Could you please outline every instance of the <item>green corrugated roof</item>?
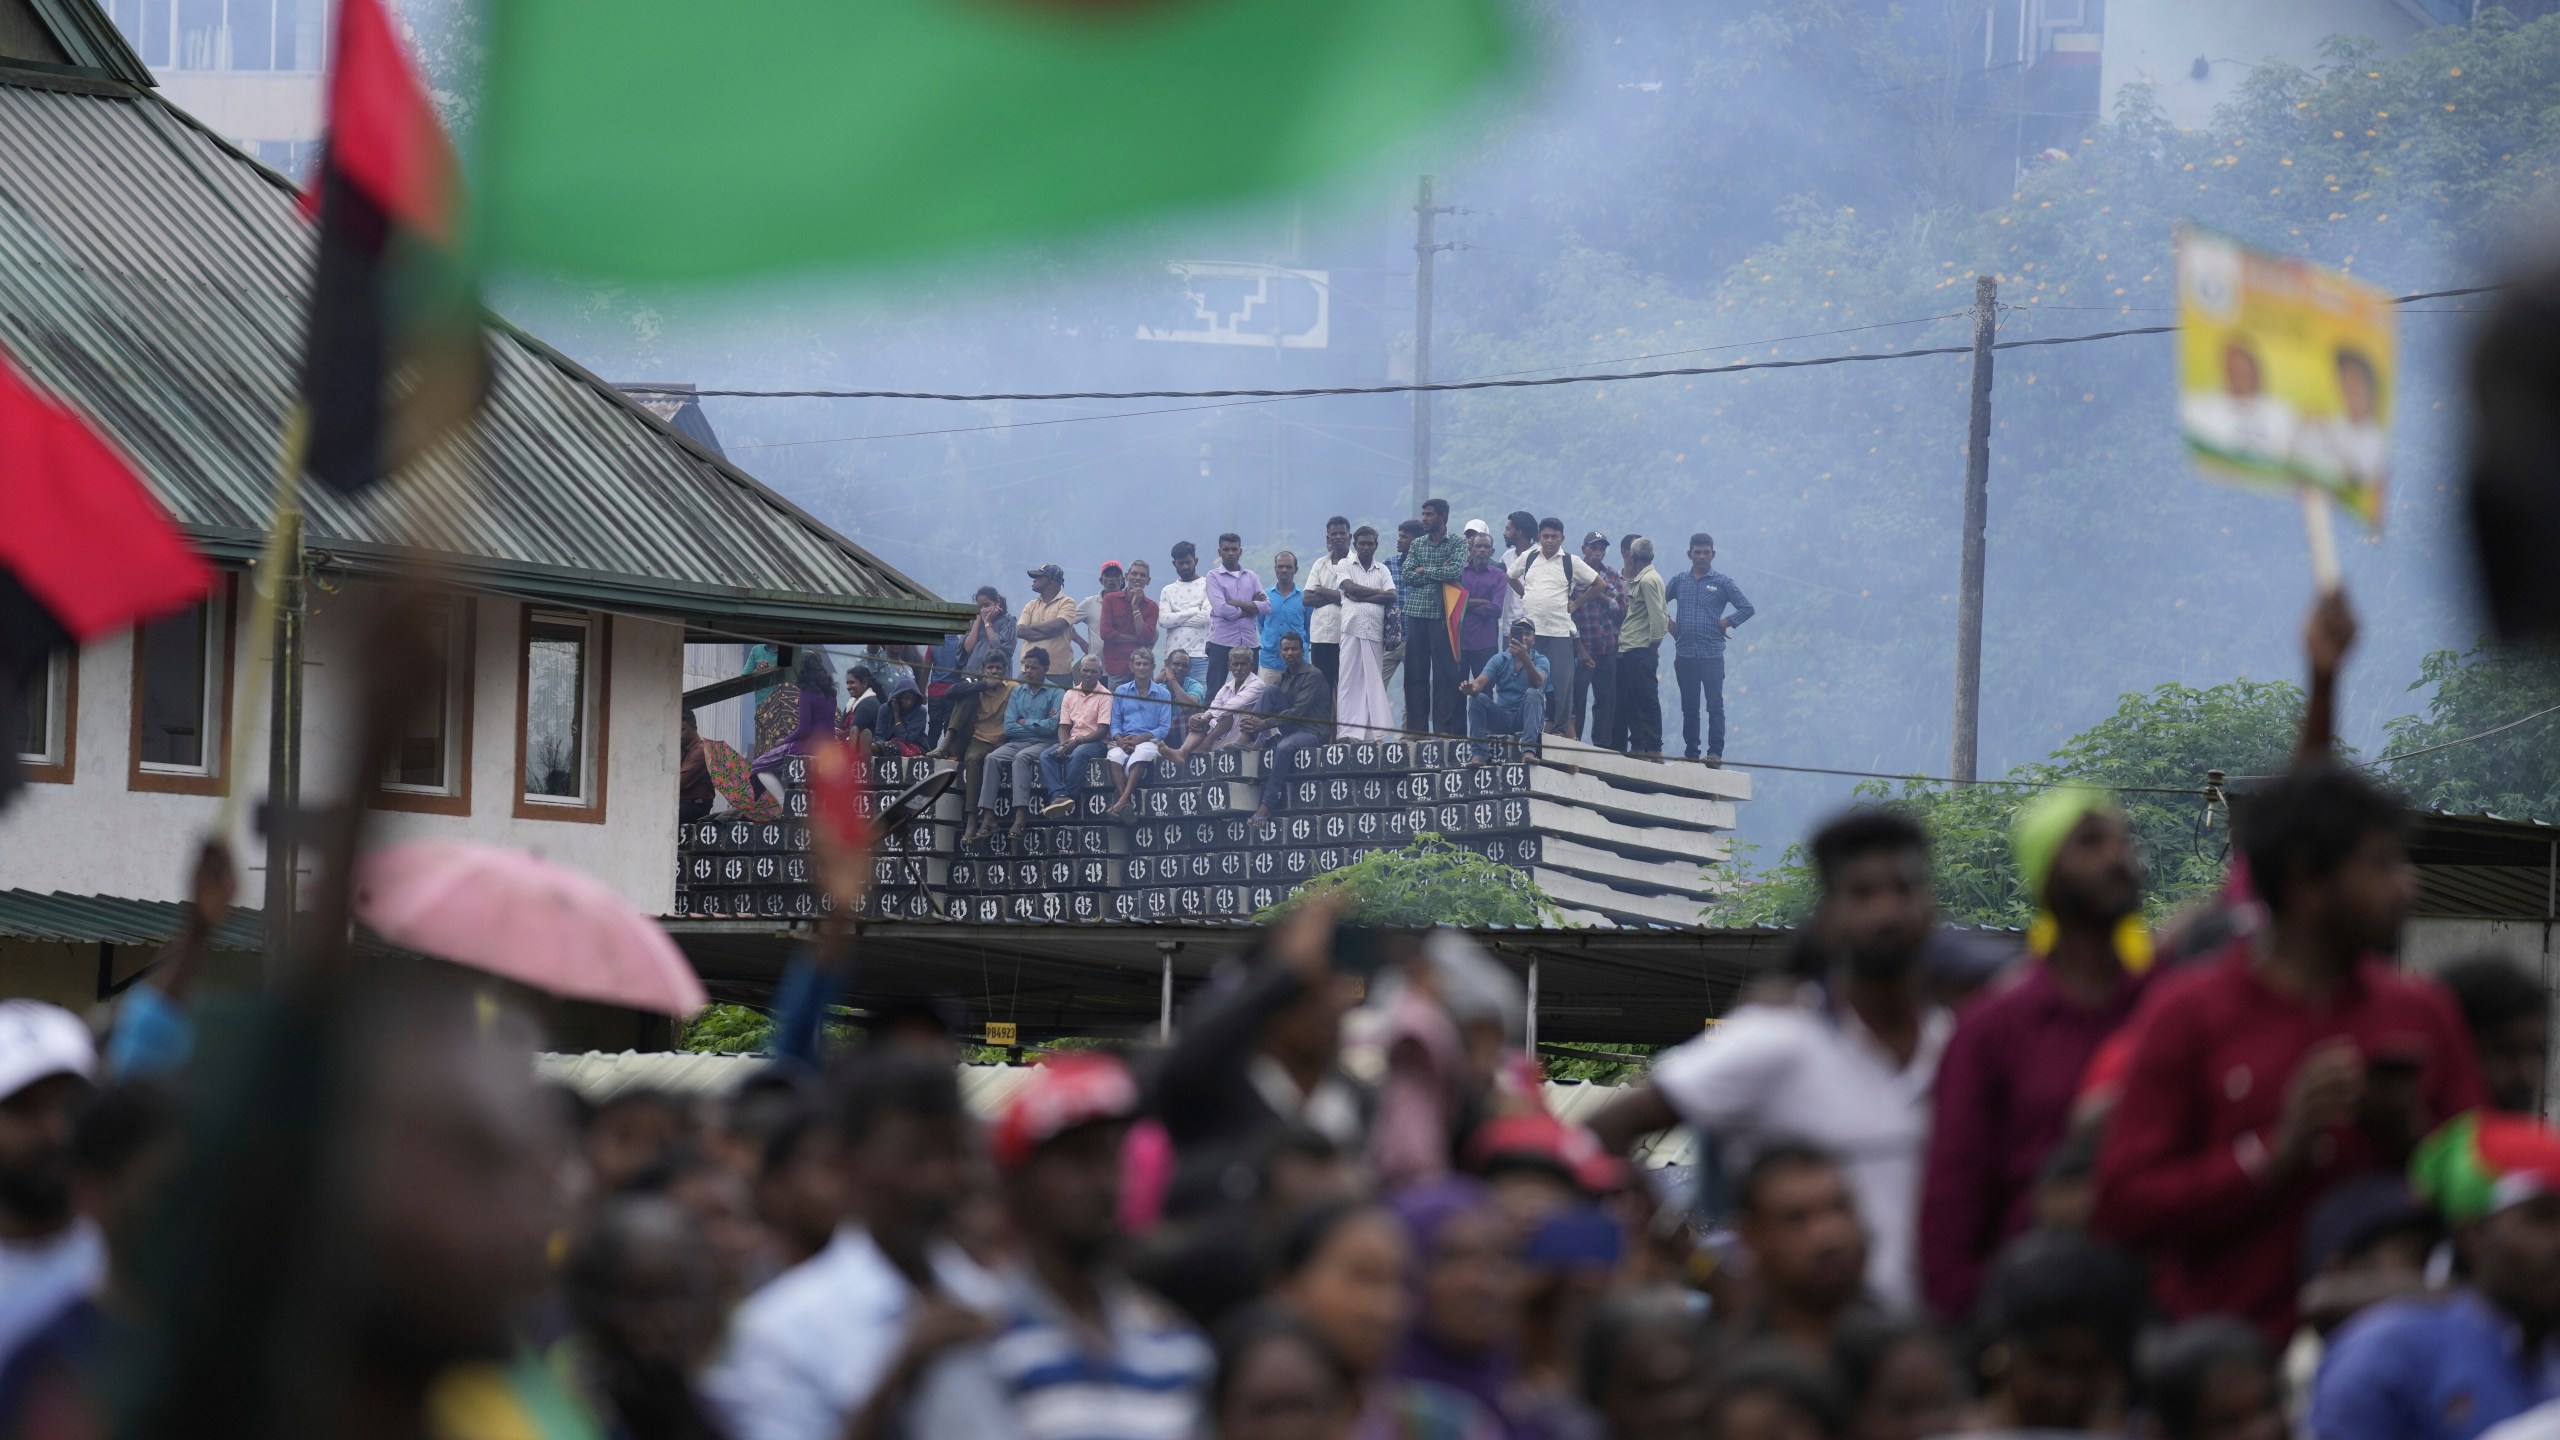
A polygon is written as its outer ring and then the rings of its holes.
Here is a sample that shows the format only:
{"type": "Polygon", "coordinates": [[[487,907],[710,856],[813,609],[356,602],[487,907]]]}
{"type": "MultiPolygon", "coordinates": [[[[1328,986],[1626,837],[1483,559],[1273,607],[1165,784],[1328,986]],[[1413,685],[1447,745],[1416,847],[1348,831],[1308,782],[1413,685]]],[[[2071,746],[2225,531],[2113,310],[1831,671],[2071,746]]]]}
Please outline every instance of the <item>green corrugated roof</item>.
{"type": "MultiPolygon", "coordinates": [[[[178,904],[117,897],[0,889],[0,938],[57,943],[105,943],[123,946],[159,946],[176,934],[180,910],[178,904]]],[[[233,910],[215,931],[213,950],[255,953],[263,948],[263,916],[258,909],[233,910]]]]}
{"type": "MultiPolygon", "coordinates": [[[[178,521],[215,555],[251,556],[270,518],[275,454],[300,351],[314,244],[291,186],[150,92],[114,82],[67,85],[43,74],[0,66],[0,350],[89,416],[122,447],[178,521]]],[[[785,640],[930,640],[960,629],[970,617],[691,441],[548,346],[501,323],[494,336],[495,386],[473,443],[448,447],[401,483],[360,500],[312,495],[306,534],[325,562],[356,574],[388,568],[423,541],[463,583],[531,598],[679,616],[706,630],[785,640]]],[[[94,12],[86,0],[46,0],[47,9],[94,12]]]]}

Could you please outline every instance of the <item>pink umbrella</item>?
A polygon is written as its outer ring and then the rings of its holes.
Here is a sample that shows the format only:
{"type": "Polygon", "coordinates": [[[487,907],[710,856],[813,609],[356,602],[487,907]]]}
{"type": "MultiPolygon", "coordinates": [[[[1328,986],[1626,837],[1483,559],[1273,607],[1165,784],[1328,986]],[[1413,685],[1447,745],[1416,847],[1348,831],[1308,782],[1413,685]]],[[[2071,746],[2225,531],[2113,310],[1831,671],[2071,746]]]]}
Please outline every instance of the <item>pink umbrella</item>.
{"type": "Polygon", "coordinates": [[[354,901],[357,918],[391,943],[567,998],[596,1001],[688,1017],[707,1004],[707,993],[680,950],[660,926],[611,889],[581,872],[510,849],[461,841],[423,840],[391,845],[366,855],[356,868],[354,901]]]}

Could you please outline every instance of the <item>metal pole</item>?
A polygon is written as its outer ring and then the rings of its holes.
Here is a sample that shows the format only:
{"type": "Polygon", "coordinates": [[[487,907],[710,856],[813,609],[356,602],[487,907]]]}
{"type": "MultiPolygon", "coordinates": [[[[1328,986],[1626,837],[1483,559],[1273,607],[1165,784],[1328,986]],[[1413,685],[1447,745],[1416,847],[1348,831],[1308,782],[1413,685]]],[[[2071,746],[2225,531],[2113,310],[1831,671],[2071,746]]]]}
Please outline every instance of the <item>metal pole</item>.
{"type": "Polygon", "coordinates": [[[298,831],[303,822],[300,799],[302,692],[302,621],[305,558],[300,514],[290,509],[277,522],[284,533],[278,555],[282,567],[270,581],[276,588],[271,686],[271,725],[266,814],[266,883],[264,905],[269,980],[281,980],[292,969],[294,916],[298,905],[298,831]]]}
{"type": "MultiPolygon", "coordinates": [[[[1433,205],[1433,178],[1427,175],[1420,177],[1417,202],[1416,279],[1416,320],[1413,381],[1418,386],[1430,383],[1434,256],[1441,247],[1434,240],[1434,219],[1448,208],[1433,205]]],[[[1430,490],[1432,393],[1418,389],[1414,392],[1412,494],[1408,514],[1418,516],[1430,490]]]]}
{"type": "Polygon", "coordinates": [[[1159,1028],[1159,1043],[1170,1043],[1172,1025],[1174,980],[1173,959],[1180,942],[1160,941],[1157,946],[1161,957],[1161,990],[1159,1028]]]}
{"type": "Polygon", "coordinates": [[[1539,961],[1533,954],[1528,965],[1526,981],[1525,1049],[1528,1055],[1534,1059],[1537,1052],[1540,997],[1539,992],[1539,961]]]}
{"type": "Polygon", "coordinates": [[[1972,782],[1977,776],[1983,599],[1997,281],[1991,276],[1977,276],[1973,314],[1972,377],[1963,515],[1951,776],[1959,782],[1972,782]]]}

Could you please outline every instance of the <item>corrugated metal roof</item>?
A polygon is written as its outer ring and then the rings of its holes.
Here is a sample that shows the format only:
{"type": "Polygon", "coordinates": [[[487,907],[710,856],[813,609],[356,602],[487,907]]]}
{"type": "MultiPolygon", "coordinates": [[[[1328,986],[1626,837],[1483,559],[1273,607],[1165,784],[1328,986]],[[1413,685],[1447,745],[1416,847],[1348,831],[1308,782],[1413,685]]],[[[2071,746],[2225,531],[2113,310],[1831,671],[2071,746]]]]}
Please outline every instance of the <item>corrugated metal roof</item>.
{"type": "MultiPolygon", "coordinates": [[[[277,446],[300,352],[313,246],[291,186],[148,91],[0,69],[0,344],[41,383],[84,410],[123,447],[179,522],[216,554],[251,555],[269,520],[277,446]]],[[[314,493],[308,507],[309,544],[351,571],[381,568],[415,546],[436,551],[462,582],[510,593],[684,616],[770,639],[929,639],[959,628],[968,618],[530,336],[500,324],[494,333],[495,388],[476,434],[360,501],[314,493]]]]}
{"type": "MultiPolygon", "coordinates": [[[[56,943],[156,946],[165,943],[176,933],[180,909],[177,904],[116,897],[0,889],[0,938],[56,943]]],[[[263,948],[262,912],[254,909],[233,910],[214,933],[213,950],[255,953],[263,948]]]]}

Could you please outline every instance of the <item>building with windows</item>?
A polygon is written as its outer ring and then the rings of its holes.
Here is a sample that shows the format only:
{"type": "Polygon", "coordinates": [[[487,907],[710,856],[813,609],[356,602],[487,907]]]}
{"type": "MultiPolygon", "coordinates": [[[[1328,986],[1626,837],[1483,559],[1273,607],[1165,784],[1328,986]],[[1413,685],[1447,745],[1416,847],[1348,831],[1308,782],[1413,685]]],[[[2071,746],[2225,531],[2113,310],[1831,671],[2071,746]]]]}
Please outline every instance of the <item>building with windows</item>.
{"type": "Polygon", "coordinates": [[[335,0],[105,0],[105,11],[168,98],[212,130],[286,176],[301,180],[315,167],[323,113],[322,85],[335,0]]]}
{"type": "MultiPolygon", "coordinates": [[[[110,437],[193,541],[224,568],[218,591],[196,608],[61,657],[29,688],[24,763],[33,782],[0,820],[0,991],[79,1001],[110,990],[148,957],[136,938],[164,932],[197,844],[228,792],[255,803],[267,794],[267,734],[229,735],[236,697],[269,683],[263,638],[249,633],[251,565],[270,522],[277,449],[301,350],[313,238],[290,187],[152,88],[152,73],[90,0],[0,0],[0,353],[110,437]]],[[[308,493],[311,590],[305,636],[304,803],[345,766],[341,718],[387,578],[426,560],[450,586],[435,640],[408,661],[433,672],[432,700],[411,718],[393,759],[358,798],[379,814],[375,837],[455,836],[519,846],[592,872],[654,915],[669,908],[675,886],[675,775],[686,641],[930,643],[965,623],[970,611],[943,603],[558,352],[500,322],[493,328],[494,392],[474,431],[361,499],[308,493]]],[[[263,894],[260,846],[241,836],[244,904],[263,894]]],[[[264,42],[274,56],[298,0],[272,0],[264,42]]],[[[188,42],[191,0],[178,0],[169,44],[188,42]]],[[[240,0],[230,0],[229,54],[246,43],[240,0]]]]}

